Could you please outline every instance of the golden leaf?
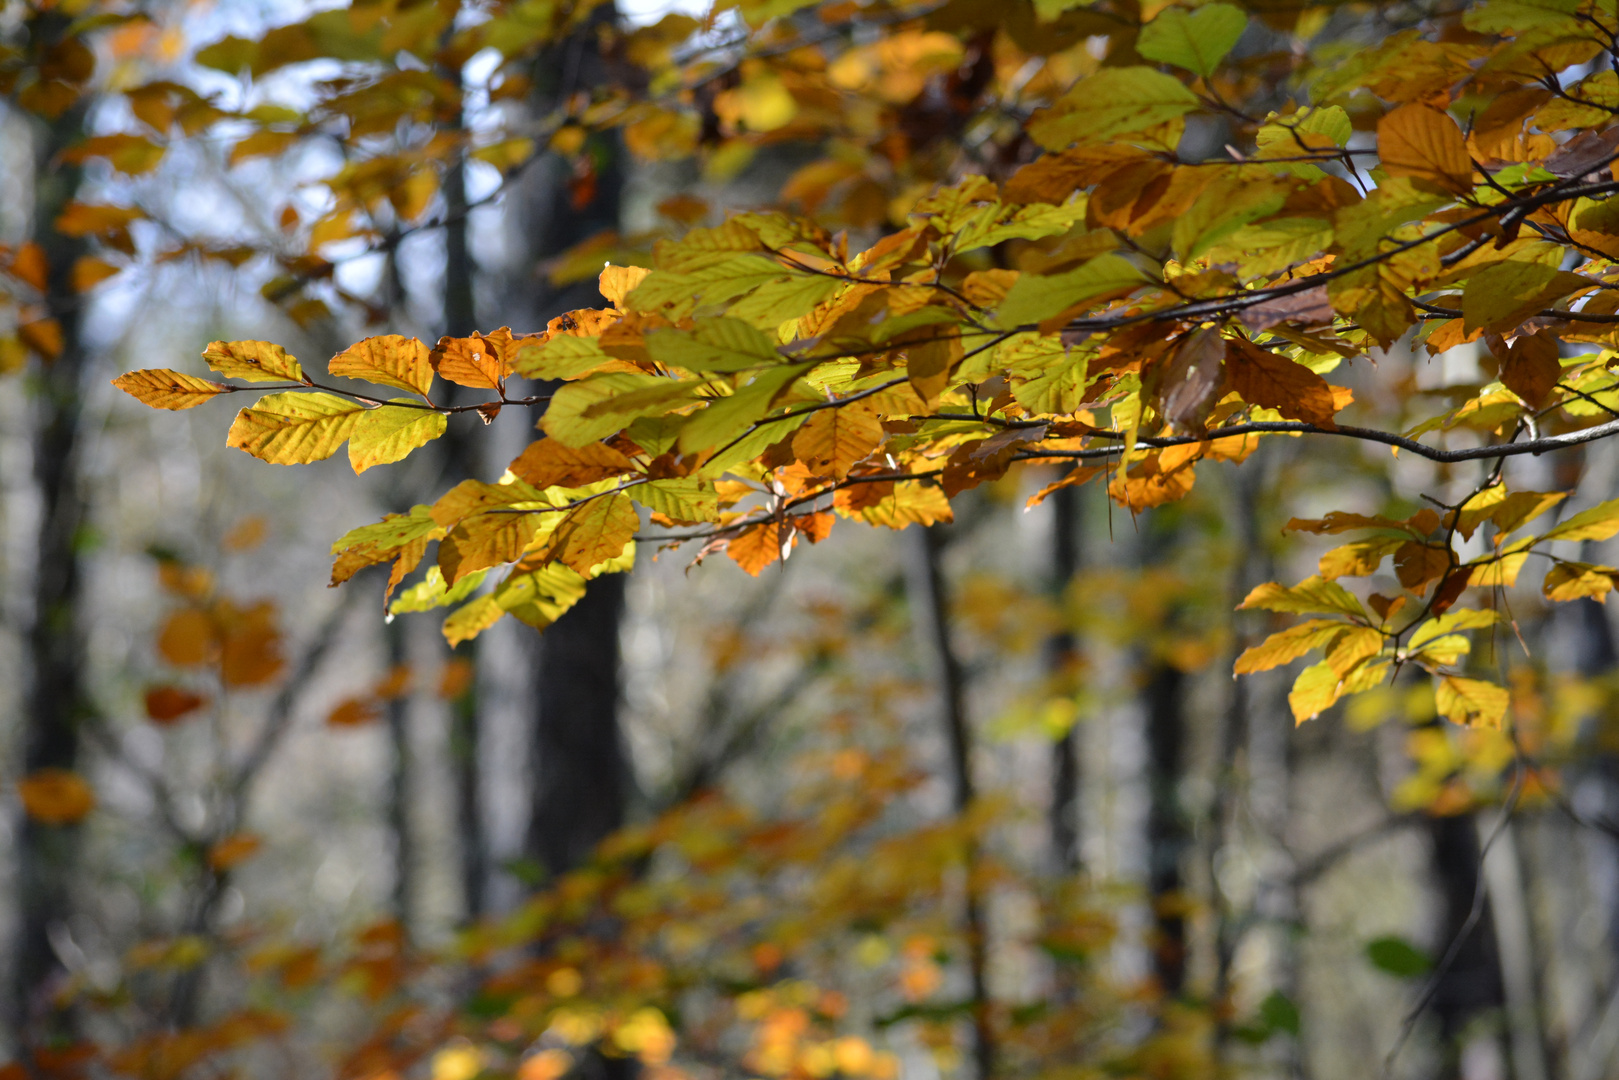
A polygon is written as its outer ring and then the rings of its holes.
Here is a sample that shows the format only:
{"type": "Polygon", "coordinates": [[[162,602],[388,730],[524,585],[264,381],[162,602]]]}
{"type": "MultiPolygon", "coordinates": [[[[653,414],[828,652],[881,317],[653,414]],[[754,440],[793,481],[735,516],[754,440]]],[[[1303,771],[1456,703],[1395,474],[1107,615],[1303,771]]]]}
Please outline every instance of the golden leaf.
{"type": "Polygon", "coordinates": [[[112,384],[150,407],[174,411],[196,407],[231,389],[225,385],[168,369],[142,369],[129,372],[112,381],[112,384]]]}
{"type": "Polygon", "coordinates": [[[227,377],[257,382],[272,381],[304,381],[304,375],[298,361],[279,345],[264,341],[213,341],[203,352],[202,357],[212,369],[227,377]]]}
{"type": "Polygon", "coordinates": [[[266,396],[254,407],[241,410],[227,435],[227,445],[240,449],[271,464],[287,465],[309,463],[331,457],[348,438],[365,407],[357,402],[324,393],[290,392],[266,396]]]}
{"type": "Polygon", "coordinates": [[[418,339],[395,335],[384,335],[363,339],[332,358],[328,365],[328,372],[332,375],[362,380],[427,396],[434,376],[428,347],[418,339]]]}

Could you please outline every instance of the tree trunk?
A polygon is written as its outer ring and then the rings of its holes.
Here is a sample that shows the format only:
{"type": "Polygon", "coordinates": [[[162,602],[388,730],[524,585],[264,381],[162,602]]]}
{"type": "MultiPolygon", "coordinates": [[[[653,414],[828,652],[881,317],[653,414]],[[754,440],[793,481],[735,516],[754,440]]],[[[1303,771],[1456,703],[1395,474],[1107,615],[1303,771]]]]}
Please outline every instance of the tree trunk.
{"type": "Polygon", "coordinates": [[[1190,842],[1188,824],[1178,793],[1183,766],[1182,750],[1187,736],[1185,720],[1186,675],[1166,663],[1152,665],[1145,690],[1150,805],[1147,824],[1149,893],[1154,905],[1156,935],[1153,950],[1156,974],[1163,993],[1172,997],[1181,993],[1185,986],[1187,949],[1181,860],[1190,842]]]}
{"type": "MultiPolygon", "coordinates": [[[[1051,778],[1052,791],[1048,825],[1055,868],[1062,874],[1072,874],[1081,867],[1079,801],[1079,745],[1077,717],[1052,747],[1051,778]]],[[[1051,498],[1053,518],[1052,553],[1052,592],[1059,605],[1080,564],[1080,491],[1072,486],[1059,489],[1051,498]]],[[[1077,688],[1077,669],[1081,661],[1076,637],[1065,627],[1047,641],[1047,665],[1054,692],[1060,689],[1073,693],[1077,688]]]]}
{"type": "Polygon", "coordinates": [[[1493,941],[1492,915],[1485,900],[1482,912],[1463,936],[1480,893],[1480,843],[1472,814],[1434,817],[1431,821],[1432,871],[1442,902],[1441,950],[1455,948],[1454,960],[1433,989],[1432,1009],[1439,1022],[1441,1042],[1441,1077],[1445,1080],[1460,1080],[1460,1040],[1470,1022],[1482,1012],[1501,1007],[1504,1002],[1500,965],[1493,941]]]}
{"type": "MultiPolygon", "coordinates": [[[[88,512],[81,480],[82,389],[90,362],[81,334],[81,299],[70,281],[74,261],[86,251],[84,241],[58,234],[53,223],[79,187],[79,169],[59,164],[59,155],[82,135],[85,108],[81,104],[41,129],[36,142],[36,175],[33,238],[43,249],[50,268],[44,306],[61,327],[62,349],[55,359],[38,367],[34,386],[33,473],[40,502],[33,589],[33,613],[27,636],[29,679],[22,753],[24,774],[47,768],[73,769],[79,761],[79,725],[91,708],[84,682],[86,651],[80,608],[83,575],[78,552],[88,512]]],[[[65,973],[49,937],[70,911],[70,880],[79,851],[79,827],[42,825],[28,818],[23,823],[18,842],[19,934],[14,955],[14,1002],[17,1035],[24,1036],[48,1013],[51,988],[65,973]]],[[[66,26],[66,17],[51,15],[38,18],[31,30],[52,38],[66,26]]]]}
{"type": "MultiPolygon", "coordinates": [[[[948,591],[941,560],[948,538],[940,526],[917,529],[917,549],[910,559],[908,581],[913,618],[935,667],[951,772],[953,806],[958,817],[968,813],[977,795],[972,760],[972,739],[967,715],[965,670],[951,642],[948,591]]],[[[963,918],[966,941],[973,1034],[973,1054],[978,1080],[987,1080],[995,1074],[997,1047],[990,1013],[991,1001],[987,984],[988,938],[984,906],[976,881],[977,847],[969,841],[964,854],[965,890],[963,918]]]]}
{"type": "MultiPolygon", "coordinates": [[[[531,740],[534,788],[526,846],[531,857],[552,876],[569,870],[588,858],[598,843],[623,823],[634,784],[619,730],[619,627],[624,606],[625,574],[609,574],[589,582],[584,599],[535,640],[536,714],[531,740]]],[[[619,228],[624,178],[624,151],[617,136],[598,134],[590,138],[571,177],[562,176],[562,162],[554,161],[530,207],[531,262],[538,264],[599,233],[619,228]]],[[[605,79],[604,63],[597,46],[596,25],[615,16],[613,4],[601,6],[590,24],[545,56],[535,70],[541,111],[605,79]]],[[[572,309],[601,306],[595,281],[557,289],[545,287],[542,277],[534,303],[539,324],[572,309]]]]}

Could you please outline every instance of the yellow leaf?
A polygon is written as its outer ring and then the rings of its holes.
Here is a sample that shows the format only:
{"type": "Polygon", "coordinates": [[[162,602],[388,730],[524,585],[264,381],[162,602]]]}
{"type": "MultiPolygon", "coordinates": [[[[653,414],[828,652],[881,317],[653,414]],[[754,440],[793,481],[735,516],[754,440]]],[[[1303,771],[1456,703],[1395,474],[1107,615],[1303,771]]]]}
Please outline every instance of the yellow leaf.
{"type": "Polygon", "coordinates": [[[1364,610],[1359,601],[1343,587],[1319,577],[1311,577],[1290,588],[1274,582],[1262,584],[1253,589],[1239,606],[1239,610],[1256,608],[1285,613],[1336,613],[1363,617],[1364,610]]]}
{"type": "Polygon", "coordinates": [[[1619,498],[1605,502],[1574,515],[1541,536],[1540,541],[1560,540],[1565,541],[1607,540],[1619,533],[1619,498]]]}
{"type": "Polygon", "coordinates": [[[229,378],[239,378],[254,382],[277,381],[303,382],[304,376],[298,361],[279,345],[263,341],[214,341],[202,353],[203,358],[212,369],[229,378]]]}
{"type": "Polygon", "coordinates": [[[552,550],[556,551],[558,560],[582,576],[588,577],[599,564],[617,557],[623,552],[639,525],[639,517],[631,500],[624,494],[616,493],[593,500],[570,512],[551,540],[552,550]]]}
{"type": "Polygon", "coordinates": [[[599,292],[617,309],[624,310],[624,298],[652,271],[641,267],[617,266],[609,264],[602,272],[599,278],[599,292]]]}
{"type": "Polygon", "coordinates": [[[143,369],[127,373],[112,381],[114,385],[150,407],[174,411],[188,409],[202,404],[230,388],[224,385],[168,369],[143,369]]]}
{"type": "Polygon", "coordinates": [[[1026,124],[1030,136],[1047,149],[1059,150],[1073,143],[1096,143],[1118,134],[1140,131],[1179,117],[1199,106],[1198,98],[1179,81],[1148,66],[1108,67],[1078,82],[1051,107],[1037,111],[1026,124]]]}
{"type": "Polygon", "coordinates": [[[427,397],[435,374],[429,360],[430,349],[418,339],[395,335],[384,335],[363,339],[332,358],[328,365],[328,372],[332,375],[388,386],[427,397]]]}
{"type": "Polygon", "coordinates": [[[401,460],[414,450],[443,435],[447,427],[447,419],[444,414],[418,405],[408,399],[399,399],[395,402],[360,413],[350,428],[349,457],[352,468],[357,474],[373,466],[401,460]]]}
{"type": "Polygon", "coordinates": [[[18,793],[28,816],[46,825],[69,825],[81,821],[93,810],[96,803],[95,792],[84,779],[72,771],[56,768],[42,768],[18,782],[18,793]]]}
{"type": "Polygon", "coordinates": [[[1238,675],[1266,671],[1288,663],[1316,648],[1324,647],[1347,628],[1345,623],[1337,620],[1313,619],[1273,634],[1262,642],[1245,650],[1237,659],[1234,666],[1234,674],[1238,675]]]}
{"type": "Polygon", "coordinates": [[[1438,713],[1454,723],[1470,726],[1497,728],[1501,727],[1510,703],[1510,695],[1506,688],[1490,682],[1456,676],[1446,676],[1441,678],[1435,689],[1435,701],[1438,713]]]}
{"type": "Polygon", "coordinates": [[[1341,695],[1341,681],[1338,673],[1331,664],[1323,661],[1304,669],[1297,678],[1288,697],[1289,704],[1297,724],[1313,719],[1336,702],[1341,695]]]}
{"type": "Polygon", "coordinates": [[[270,463],[286,465],[308,463],[331,457],[348,437],[364,409],[359,403],[329,394],[292,392],[266,396],[254,407],[241,410],[228,433],[227,444],[270,463]]]}
{"type": "Polygon", "coordinates": [[[1566,602],[1582,598],[1590,598],[1604,604],[1607,594],[1614,589],[1619,570],[1613,568],[1582,563],[1558,563],[1547,574],[1543,583],[1543,594],[1549,599],[1556,602],[1566,602]]]}

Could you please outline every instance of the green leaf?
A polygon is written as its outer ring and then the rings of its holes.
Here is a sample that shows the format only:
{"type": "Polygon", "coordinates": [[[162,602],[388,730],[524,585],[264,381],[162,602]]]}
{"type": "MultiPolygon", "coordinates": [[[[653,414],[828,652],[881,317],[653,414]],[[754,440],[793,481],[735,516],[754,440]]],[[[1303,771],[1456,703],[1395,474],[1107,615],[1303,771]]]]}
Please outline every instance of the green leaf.
{"type": "Polygon", "coordinates": [[[612,360],[602,349],[598,339],[568,334],[559,334],[544,342],[526,344],[519,348],[513,359],[514,371],[523,377],[539,380],[575,380],[612,360]]]}
{"type": "Polygon", "coordinates": [[[775,343],[760,330],[747,322],[730,318],[701,318],[691,331],[671,330],[657,331],[646,336],[646,346],[649,356],[664,367],[681,368],[694,372],[735,372],[783,362],[783,357],[776,351],[775,343]]]}
{"type": "Polygon", "coordinates": [[[1271,1031],[1281,1031],[1295,1036],[1299,1035],[1301,1028],[1301,1018],[1299,1009],[1293,1001],[1279,991],[1274,991],[1264,999],[1259,1008],[1260,1018],[1271,1031]]]}
{"type": "MultiPolygon", "coordinates": [[[[541,426],[546,434],[567,446],[580,447],[614,434],[626,425],[634,415],[634,409],[627,415],[617,412],[587,414],[587,410],[638,391],[692,385],[678,383],[663,377],[625,372],[613,372],[570,383],[556,391],[541,421],[541,426]]],[[[668,409],[647,409],[647,415],[660,415],[668,409]]]]}
{"type": "Polygon", "coordinates": [[[712,483],[698,478],[672,478],[652,481],[627,488],[626,493],[637,502],[672,519],[695,523],[716,520],[718,512],[718,497],[712,483]]]}
{"type": "Polygon", "coordinates": [[[1402,938],[1395,936],[1386,936],[1369,941],[1365,948],[1366,957],[1377,969],[1398,977],[1409,978],[1425,975],[1432,967],[1432,960],[1426,953],[1402,938]]]}
{"type": "Polygon", "coordinates": [[[408,399],[396,399],[395,402],[361,413],[355,420],[350,433],[349,458],[355,472],[360,473],[373,466],[402,460],[414,450],[443,435],[447,428],[447,416],[434,410],[420,407],[408,399]]]}
{"type": "Polygon", "coordinates": [[[1136,47],[1143,57],[1183,68],[1205,77],[1210,76],[1241,37],[1247,25],[1247,14],[1239,8],[1223,3],[1210,3],[1189,12],[1182,7],[1169,7],[1141,30],[1136,47]]]}
{"type": "Polygon", "coordinates": [[[391,615],[424,611],[457,603],[469,596],[479,588],[490,572],[487,568],[464,576],[452,586],[447,586],[443,573],[437,565],[429,566],[424,580],[400,592],[388,609],[391,615]]]}
{"type": "Polygon", "coordinates": [[[833,295],[844,283],[835,277],[824,275],[795,275],[766,283],[729,307],[726,314],[731,318],[738,319],[764,330],[773,330],[788,320],[802,317],[833,295]]]}
{"type": "Polygon", "coordinates": [[[1134,263],[1117,254],[1106,253],[1069,272],[1053,275],[1021,274],[1000,304],[997,314],[1001,326],[1010,327],[1036,324],[1073,306],[1109,293],[1145,284],[1148,279],[1134,263]]]}
{"type": "Polygon", "coordinates": [[[1198,98],[1179,81],[1148,66],[1106,68],[1082,80],[1050,108],[1036,112],[1027,125],[1030,136],[1047,149],[1058,150],[1074,143],[1097,143],[1121,134],[1139,131],[1181,116],[1201,106],[1198,98]]]}
{"type": "Polygon", "coordinates": [[[691,418],[681,430],[678,445],[682,454],[694,454],[728,442],[744,432],[754,423],[765,418],[777,396],[814,364],[800,363],[765,369],[757,373],[748,384],[729,397],[713,401],[691,418]]]}
{"type": "Polygon", "coordinates": [[[1544,262],[1511,259],[1482,268],[1466,284],[1463,296],[1464,329],[1469,333],[1480,327],[1497,328],[1505,332],[1515,328],[1525,319],[1559,299],[1581,289],[1593,287],[1593,283],[1580,275],[1561,270],[1544,262]]]}
{"type": "Polygon", "coordinates": [[[1575,17],[1579,7],[1578,0],[1488,0],[1484,3],[1467,5],[1462,22],[1467,29],[1482,33],[1519,33],[1541,27],[1575,30],[1580,27],[1575,17]]]}
{"type": "Polygon", "coordinates": [[[349,436],[364,407],[358,402],[324,393],[287,392],[266,396],[254,407],[241,410],[228,433],[227,444],[270,463],[284,465],[308,463],[331,457],[349,436]]]}

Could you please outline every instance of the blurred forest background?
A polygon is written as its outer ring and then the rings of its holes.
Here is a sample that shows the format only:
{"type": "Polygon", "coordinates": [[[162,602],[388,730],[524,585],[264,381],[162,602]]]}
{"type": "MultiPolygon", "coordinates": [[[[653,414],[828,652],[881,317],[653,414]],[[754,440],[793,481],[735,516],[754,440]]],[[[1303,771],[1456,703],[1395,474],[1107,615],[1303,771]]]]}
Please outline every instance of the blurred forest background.
{"type": "MultiPolygon", "coordinates": [[[[449,435],[399,468],[356,476],[339,462],[272,470],[222,445],[219,409],[156,417],[108,385],[133,366],[191,369],[210,340],[281,341],[313,368],[360,336],[538,329],[561,312],[595,305],[601,262],[637,263],[656,237],[785,200],[868,238],[932,184],[1010,161],[952,105],[976,53],[1038,51],[1031,5],[979,17],[978,30],[884,38],[846,85],[878,81],[879,122],[825,157],[813,85],[766,80],[733,56],[738,15],[606,5],[534,46],[408,63],[319,34],[275,36],[311,14],[292,3],[157,1],[64,34],[91,7],[11,2],[0,8],[12,79],[0,125],[0,241],[21,313],[0,337],[0,749],[4,1031],[0,1075],[432,1077],[979,1079],[995,1076],[1375,1076],[1398,1045],[1391,1076],[1594,1080],[1619,1075],[1619,873],[1615,642],[1606,606],[1523,603],[1513,678],[1547,760],[1570,758],[1555,796],[1521,797],[1503,734],[1440,724],[1400,682],[1296,727],[1281,671],[1233,682],[1230,664],[1269,624],[1234,607],[1256,582],[1309,573],[1326,540],[1283,538],[1281,524],[1338,505],[1408,508],[1453,481],[1446,467],[1357,447],[1272,439],[1243,470],[1212,468],[1186,500],[1132,515],[1087,485],[1023,508],[1055,471],[1021,466],[959,500],[954,523],[896,531],[850,528],[753,578],[728,561],[643,554],[542,635],[509,620],[452,651],[429,615],[383,619],[380,575],[326,589],[330,539],[474,475],[491,479],[533,431],[529,409],[453,418],[449,435]],[[715,68],[719,138],[649,113],[606,132],[554,121],[561,104],[619,78],[625,52],[715,68]],[[445,167],[383,175],[443,130],[482,140],[445,167]],[[399,113],[341,100],[384,67],[399,113]],[[875,170],[861,155],[898,132],[919,164],[875,170]],[[355,128],[400,147],[368,173],[355,128]]],[[[1238,58],[1366,49],[1422,6],[1278,7],[1243,36],[1238,58]]],[[[1357,396],[1389,404],[1478,380],[1476,343],[1430,358],[1398,347],[1357,372],[1357,396]]],[[[1604,443],[1511,466],[1595,502],[1619,492],[1619,450],[1604,443]]],[[[848,5],[789,13],[803,35],[829,25],[860,47],[880,40],[848,5]]],[[[1058,44],[1075,70],[1106,59],[1109,38],[1087,28],[1058,44]]],[[[354,5],[399,22],[454,5],[354,5]]],[[[920,15],[880,4],[865,15],[880,28],[920,15]]],[[[1218,151],[1226,131],[1188,133],[1218,151]]]]}

